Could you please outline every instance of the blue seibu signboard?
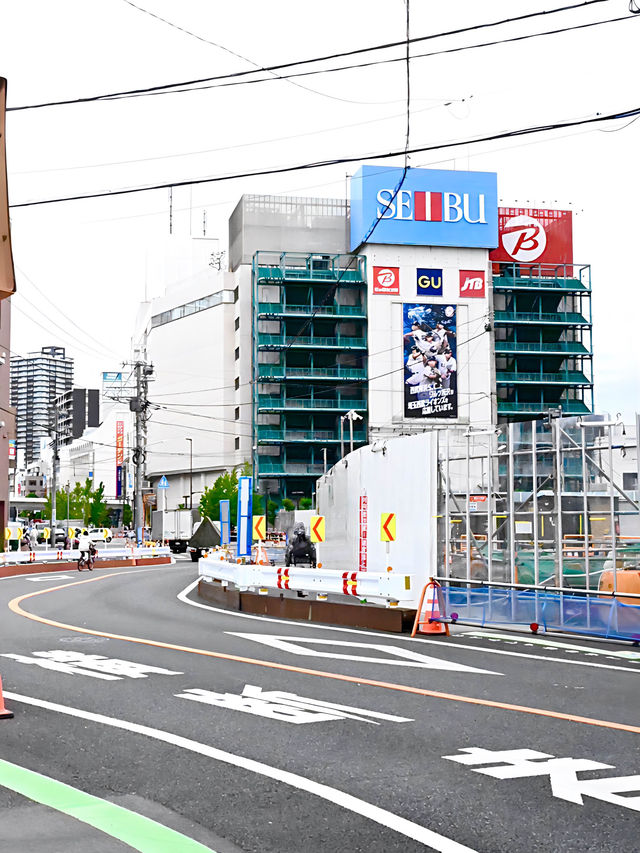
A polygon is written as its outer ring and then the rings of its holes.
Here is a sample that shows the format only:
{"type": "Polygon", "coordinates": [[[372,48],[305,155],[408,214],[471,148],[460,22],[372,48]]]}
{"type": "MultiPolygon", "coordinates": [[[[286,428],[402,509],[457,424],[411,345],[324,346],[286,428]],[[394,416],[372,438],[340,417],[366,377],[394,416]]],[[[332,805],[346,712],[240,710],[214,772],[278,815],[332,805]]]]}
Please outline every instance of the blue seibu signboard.
{"type": "Polygon", "coordinates": [[[498,247],[498,219],[497,174],[490,172],[465,172],[409,168],[399,190],[404,169],[394,167],[362,166],[354,176],[351,183],[351,252],[364,242],[388,244],[464,247],[492,249],[498,247]],[[367,237],[374,223],[376,229],[367,237]]]}

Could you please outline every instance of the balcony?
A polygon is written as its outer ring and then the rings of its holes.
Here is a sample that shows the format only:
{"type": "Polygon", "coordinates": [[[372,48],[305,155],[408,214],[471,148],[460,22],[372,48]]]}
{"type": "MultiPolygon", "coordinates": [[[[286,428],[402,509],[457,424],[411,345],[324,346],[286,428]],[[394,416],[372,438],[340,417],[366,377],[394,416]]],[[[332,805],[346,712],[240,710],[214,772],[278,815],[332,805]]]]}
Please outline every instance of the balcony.
{"type": "MultiPolygon", "coordinates": [[[[274,429],[258,426],[258,443],[263,444],[286,443],[305,443],[316,442],[325,444],[328,443],[340,443],[340,438],[336,431],[308,430],[274,429]]],[[[354,443],[360,444],[367,442],[367,437],[365,432],[354,432],[354,443]]],[[[345,436],[348,440],[348,431],[345,430],[345,436]]]]}
{"type": "Polygon", "coordinates": [[[575,400],[546,401],[534,402],[510,402],[498,399],[498,414],[512,414],[516,413],[539,414],[545,414],[551,409],[556,409],[561,406],[563,414],[589,414],[590,410],[583,401],[575,400]]]}
{"type": "Polygon", "coordinates": [[[346,412],[352,409],[363,411],[367,411],[367,401],[339,398],[335,399],[311,398],[288,398],[259,395],[258,400],[259,411],[311,410],[341,411],[346,412]]]}
{"type": "Polygon", "coordinates": [[[574,312],[534,313],[529,313],[514,311],[494,311],[494,319],[496,323],[524,323],[570,325],[591,326],[591,322],[585,318],[581,313],[574,312]]]}
{"type": "Polygon", "coordinates": [[[342,349],[367,349],[366,337],[346,337],[342,336],[330,337],[312,337],[289,335],[282,335],[258,333],[258,348],[278,350],[278,349],[295,348],[342,349]]]}
{"type": "Polygon", "coordinates": [[[278,380],[304,378],[318,380],[346,380],[359,379],[366,380],[368,371],[364,368],[336,367],[295,367],[267,364],[259,364],[259,379],[274,379],[278,380]]]}
{"type": "Polygon", "coordinates": [[[584,385],[588,386],[593,383],[580,371],[562,371],[551,373],[535,373],[513,372],[497,371],[496,376],[497,383],[507,383],[512,384],[525,383],[529,384],[534,383],[584,385]]]}
{"type": "Polygon", "coordinates": [[[358,258],[347,268],[348,261],[344,262],[345,256],[338,256],[341,260],[334,258],[327,261],[319,261],[315,259],[305,259],[306,263],[298,265],[288,265],[286,261],[282,264],[259,265],[256,270],[257,280],[263,283],[281,283],[287,281],[330,283],[337,282],[343,283],[362,284],[366,282],[363,258],[358,258]]]}
{"type": "Polygon", "coordinates": [[[367,315],[366,308],[361,305],[342,305],[338,304],[330,305],[292,305],[280,302],[272,303],[266,303],[260,302],[258,308],[258,317],[285,317],[289,316],[302,317],[307,316],[330,317],[344,317],[366,319],[367,315]]]}
{"type": "Polygon", "coordinates": [[[560,354],[571,353],[591,355],[591,352],[585,347],[583,343],[575,341],[568,341],[546,342],[545,343],[535,342],[502,341],[496,339],[495,346],[496,353],[521,353],[544,354],[560,354]]]}
{"type": "Polygon", "coordinates": [[[524,264],[506,264],[494,262],[493,268],[499,270],[493,274],[493,288],[499,290],[541,290],[571,292],[590,292],[589,267],[572,264],[524,264]]]}
{"type": "Polygon", "coordinates": [[[312,476],[316,479],[324,473],[324,467],[322,463],[306,463],[288,462],[278,459],[273,461],[268,460],[264,457],[258,457],[257,470],[258,468],[258,477],[283,476],[312,476]]]}

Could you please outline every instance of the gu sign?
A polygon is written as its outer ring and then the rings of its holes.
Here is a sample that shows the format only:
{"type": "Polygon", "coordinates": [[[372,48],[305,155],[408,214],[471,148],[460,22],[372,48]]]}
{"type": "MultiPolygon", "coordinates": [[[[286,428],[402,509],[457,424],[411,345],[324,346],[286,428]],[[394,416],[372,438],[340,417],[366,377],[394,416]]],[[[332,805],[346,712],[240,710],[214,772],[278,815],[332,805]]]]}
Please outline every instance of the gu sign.
{"type": "Polygon", "coordinates": [[[498,242],[497,175],[493,173],[416,169],[409,169],[400,188],[403,170],[395,167],[363,166],[351,180],[351,251],[364,242],[387,244],[420,245],[482,248],[496,248],[498,242]]]}

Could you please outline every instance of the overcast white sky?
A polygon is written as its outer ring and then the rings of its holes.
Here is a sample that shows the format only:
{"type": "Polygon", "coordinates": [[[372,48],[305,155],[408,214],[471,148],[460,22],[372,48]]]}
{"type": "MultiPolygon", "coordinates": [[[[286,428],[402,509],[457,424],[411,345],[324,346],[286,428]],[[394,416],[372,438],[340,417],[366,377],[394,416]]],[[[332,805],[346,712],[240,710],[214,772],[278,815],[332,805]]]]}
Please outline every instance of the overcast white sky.
{"type": "MultiPolygon", "coordinates": [[[[361,156],[404,147],[405,72],[402,62],[299,79],[300,86],[282,80],[192,92],[12,112],[8,114],[7,134],[10,199],[12,203],[243,172],[337,157],[361,156]]],[[[3,4],[0,38],[0,74],[8,79],[8,106],[82,97],[246,70],[252,66],[220,48],[224,47],[264,66],[403,39],[405,30],[405,0],[325,0],[321,3],[196,0],[139,0],[138,5],[221,47],[216,47],[148,15],[123,0],[24,0],[3,4]]],[[[414,45],[414,54],[625,16],[621,22],[513,43],[411,61],[411,147],[418,147],[640,107],[637,58],[640,39],[640,15],[629,15],[628,0],[603,0],[585,8],[414,45]]],[[[630,415],[640,407],[639,267],[638,221],[640,122],[627,119],[601,125],[412,155],[411,165],[497,171],[501,203],[574,209],[574,260],[592,265],[597,410],[630,415]]],[[[14,299],[13,351],[22,354],[48,344],[63,344],[76,359],[76,383],[97,385],[99,371],[113,369],[126,357],[138,301],[160,291],[160,282],[146,279],[145,271],[168,233],[168,191],[161,190],[117,197],[13,209],[11,226],[19,292],[14,299]]],[[[345,197],[345,174],[356,172],[357,165],[207,184],[174,194],[175,207],[191,208],[195,234],[206,210],[208,236],[218,236],[226,249],[228,216],[243,192],[345,197]]],[[[411,35],[417,37],[568,5],[571,0],[459,0],[455,3],[411,0],[411,35]]],[[[402,55],[402,49],[364,55],[367,60],[402,55]]]]}

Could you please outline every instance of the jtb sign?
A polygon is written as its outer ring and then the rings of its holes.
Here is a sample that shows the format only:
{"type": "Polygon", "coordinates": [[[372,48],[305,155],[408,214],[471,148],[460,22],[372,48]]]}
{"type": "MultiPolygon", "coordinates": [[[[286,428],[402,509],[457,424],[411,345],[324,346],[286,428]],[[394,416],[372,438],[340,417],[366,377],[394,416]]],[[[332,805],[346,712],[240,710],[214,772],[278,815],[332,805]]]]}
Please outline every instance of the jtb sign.
{"type": "Polygon", "coordinates": [[[390,167],[362,166],[351,181],[351,251],[364,242],[387,244],[422,245],[485,248],[496,248],[498,240],[497,177],[496,173],[409,169],[399,190],[403,169],[390,167]]]}

